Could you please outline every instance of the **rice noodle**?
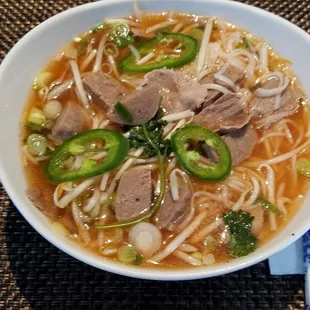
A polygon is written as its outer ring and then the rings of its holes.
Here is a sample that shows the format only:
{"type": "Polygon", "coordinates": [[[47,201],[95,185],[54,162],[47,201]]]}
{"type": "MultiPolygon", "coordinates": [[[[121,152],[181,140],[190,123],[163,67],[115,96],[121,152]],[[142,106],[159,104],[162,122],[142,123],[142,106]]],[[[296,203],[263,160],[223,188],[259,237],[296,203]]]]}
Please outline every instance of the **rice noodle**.
{"type": "Polygon", "coordinates": [[[261,65],[263,69],[269,71],[268,66],[268,54],[267,47],[265,43],[262,43],[260,48],[259,51],[259,56],[260,56],[259,58],[261,65]]]}
{"type": "Polygon", "coordinates": [[[76,88],[81,100],[84,107],[84,108],[88,108],[89,106],[87,96],[85,91],[83,85],[80,74],[78,66],[76,62],[77,61],[71,60],[69,62],[71,67],[75,82],[76,88]]]}
{"type": "Polygon", "coordinates": [[[196,76],[198,76],[202,70],[205,64],[206,57],[206,53],[209,42],[211,35],[213,24],[213,18],[210,18],[205,26],[205,27],[200,48],[198,55],[197,67],[196,76]]]}
{"type": "Polygon", "coordinates": [[[281,198],[283,197],[284,192],[286,185],[287,184],[283,182],[279,185],[278,190],[276,196],[276,201],[277,201],[281,198]]]}
{"type": "Polygon", "coordinates": [[[182,33],[184,33],[184,34],[191,30],[195,28],[198,28],[199,27],[199,23],[193,23],[195,24],[191,24],[183,29],[182,33]]]}
{"type": "Polygon", "coordinates": [[[173,113],[167,115],[162,118],[164,121],[171,122],[183,119],[184,118],[190,117],[195,115],[195,113],[193,111],[189,110],[185,110],[185,111],[173,113]]]}
{"type": "Polygon", "coordinates": [[[296,164],[297,160],[297,156],[296,154],[292,156],[291,161],[292,177],[292,185],[291,190],[294,190],[297,184],[298,175],[297,172],[297,166],[296,164]]]}
{"type": "Polygon", "coordinates": [[[244,204],[245,198],[247,194],[248,194],[250,190],[248,189],[246,190],[242,193],[237,201],[232,207],[231,209],[234,211],[238,211],[244,204]]]}
{"type": "Polygon", "coordinates": [[[179,22],[176,20],[171,20],[169,21],[161,22],[161,23],[151,26],[147,28],[146,29],[146,33],[154,32],[155,31],[159,29],[167,27],[175,24],[179,22]]]}
{"type": "Polygon", "coordinates": [[[128,47],[132,53],[135,57],[136,58],[136,62],[139,62],[141,58],[140,54],[137,48],[134,46],[130,44],[129,46],[128,44],[128,47]]]}
{"type": "Polygon", "coordinates": [[[195,247],[190,244],[182,243],[184,244],[181,244],[178,248],[178,250],[185,252],[194,252],[198,251],[198,248],[195,247]]]}
{"type": "Polygon", "coordinates": [[[260,162],[253,162],[246,164],[251,167],[255,167],[261,164],[267,164],[271,165],[276,164],[289,159],[293,156],[303,151],[308,147],[310,143],[310,139],[309,138],[306,142],[297,148],[291,151],[276,157],[260,162]]]}
{"type": "Polygon", "coordinates": [[[168,123],[164,128],[164,130],[163,135],[165,136],[171,131],[174,126],[174,123],[172,122],[168,123]]]}
{"type": "Polygon", "coordinates": [[[150,52],[150,53],[141,58],[137,63],[139,65],[143,64],[147,62],[152,59],[155,55],[155,54],[154,52],[150,52]]]}
{"type": "Polygon", "coordinates": [[[94,177],[86,180],[81,183],[76,187],[75,186],[74,190],[65,195],[59,200],[58,201],[57,192],[57,187],[54,193],[54,203],[57,207],[62,208],[64,208],[77,197],[83,192],[87,189],[96,181],[96,177],[94,177]]]}
{"type": "Polygon", "coordinates": [[[231,87],[234,91],[236,91],[237,87],[235,83],[231,80],[225,76],[218,72],[214,74],[214,77],[215,79],[220,81],[231,87]]]}
{"type": "Polygon", "coordinates": [[[170,173],[169,179],[171,192],[172,197],[174,201],[178,201],[179,199],[179,187],[177,177],[177,173],[181,176],[185,184],[188,184],[189,182],[189,181],[184,174],[185,173],[181,170],[177,168],[170,173]]]}
{"type": "Polygon", "coordinates": [[[176,158],[174,157],[175,158],[171,159],[166,169],[165,174],[168,175],[169,175],[172,170],[173,170],[176,165],[176,158]]]}
{"type": "Polygon", "coordinates": [[[215,221],[198,231],[191,239],[191,243],[197,244],[204,240],[206,237],[208,235],[222,225],[225,225],[222,219],[220,218],[216,218],[215,221]]]}
{"type": "Polygon", "coordinates": [[[282,212],[284,216],[287,216],[288,214],[288,212],[285,206],[286,203],[291,204],[294,202],[290,199],[286,197],[283,197],[277,200],[277,208],[282,212]]]}
{"type": "Polygon", "coordinates": [[[107,184],[110,173],[108,172],[104,174],[103,175],[100,185],[100,191],[105,191],[107,184]]]}
{"type": "Polygon", "coordinates": [[[102,159],[103,158],[107,155],[107,153],[105,150],[104,152],[100,152],[91,157],[91,159],[98,160],[102,159]]]}
{"type": "MultiPolygon", "coordinates": [[[[116,186],[116,183],[127,169],[135,162],[136,158],[130,158],[120,167],[120,168],[112,180],[108,188],[107,192],[110,196],[112,194],[116,186]]],[[[138,157],[142,154],[144,149],[142,147],[138,149],[133,153],[133,155],[134,157],[138,157]]]]}
{"type": "Polygon", "coordinates": [[[117,58],[119,55],[119,50],[116,44],[114,43],[109,42],[104,44],[103,52],[108,58],[108,56],[112,56],[113,58],[117,58]],[[113,48],[111,49],[113,49],[113,53],[111,53],[107,50],[109,49],[113,48]]]}
{"type": "Polygon", "coordinates": [[[117,78],[119,77],[119,73],[117,67],[117,66],[114,59],[110,54],[107,58],[112,68],[114,74],[117,78]]]}
{"type": "Polygon", "coordinates": [[[134,164],[136,165],[141,164],[145,164],[158,162],[158,157],[156,156],[153,157],[144,159],[142,157],[141,159],[137,158],[134,164]]]}
{"type": "Polygon", "coordinates": [[[274,114],[270,115],[260,119],[259,121],[255,122],[255,125],[258,129],[268,124],[278,121],[279,119],[287,117],[294,113],[298,108],[297,106],[296,109],[292,111],[287,111],[281,112],[274,114]]]}
{"type": "Polygon", "coordinates": [[[90,212],[96,205],[100,197],[100,192],[98,187],[95,187],[93,195],[89,200],[87,204],[83,209],[85,212],[90,212]]]}
{"type": "Polygon", "coordinates": [[[83,71],[87,68],[96,56],[97,55],[97,51],[96,49],[92,49],[88,56],[85,58],[80,67],[80,70],[83,71]]]}
{"type": "MultiPolygon", "coordinates": [[[[267,169],[267,175],[266,184],[267,184],[268,200],[273,204],[275,204],[275,175],[273,170],[270,165],[266,164],[261,164],[258,168],[258,169],[261,173],[262,168],[263,168],[267,169]]],[[[275,231],[277,228],[277,224],[275,214],[269,210],[268,215],[269,213],[270,229],[275,231]]]]}
{"type": "Polygon", "coordinates": [[[255,202],[258,197],[260,190],[260,186],[258,181],[255,177],[251,176],[250,175],[251,182],[252,180],[253,187],[252,194],[250,198],[244,203],[244,207],[251,205],[255,202]]]}
{"type": "Polygon", "coordinates": [[[175,26],[172,30],[171,32],[179,32],[182,28],[184,25],[182,22],[179,22],[179,23],[175,25],[175,26]]]}
{"type": "Polygon", "coordinates": [[[272,137],[278,137],[283,136],[281,137],[285,137],[287,136],[283,133],[279,132],[273,132],[269,133],[259,139],[258,144],[262,143],[265,140],[272,137]]]}
{"type": "Polygon", "coordinates": [[[104,22],[109,25],[112,24],[124,24],[132,26],[141,26],[141,24],[139,23],[137,23],[127,19],[117,18],[106,18],[104,22]]]}
{"type": "Polygon", "coordinates": [[[70,170],[72,171],[76,170],[80,168],[83,162],[84,158],[85,157],[81,155],[77,155],[70,170]]]}
{"type": "Polygon", "coordinates": [[[257,89],[256,89],[255,93],[257,96],[264,97],[271,97],[280,94],[286,89],[290,82],[288,77],[286,76],[285,75],[283,85],[280,86],[272,89],[266,89],[261,87],[257,89]]]}
{"type": "Polygon", "coordinates": [[[177,250],[174,251],[173,254],[175,256],[192,265],[193,265],[197,266],[202,264],[202,261],[184,252],[177,249],[177,250]]]}
{"type": "Polygon", "coordinates": [[[94,66],[92,71],[94,72],[98,72],[100,69],[102,62],[104,50],[104,48],[106,40],[106,36],[104,34],[101,39],[98,46],[98,49],[94,66]]]}
{"type": "Polygon", "coordinates": [[[175,131],[179,128],[183,126],[186,122],[186,120],[185,119],[181,119],[173,128],[169,133],[164,139],[167,140],[165,139],[170,139],[170,138],[175,131]]]}
{"type": "Polygon", "coordinates": [[[71,88],[73,84],[73,80],[69,80],[65,82],[64,82],[58,86],[54,87],[53,88],[48,94],[47,96],[47,100],[50,100],[58,98],[58,97],[71,88]]]}
{"type": "Polygon", "coordinates": [[[71,205],[72,213],[74,220],[78,228],[79,234],[79,236],[81,236],[84,243],[84,245],[88,245],[91,239],[89,232],[86,228],[82,220],[82,213],[79,209],[75,201],[73,201],[71,205]]]}
{"type": "Polygon", "coordinates": [[[224,94],[231,92],[225,87],[224,86],[213,83],[208,83],[206,84],[201,84],[201,86],[209,90],[209,89],[214,90],[216,90],[223,93],[224,94]]]}
{"type": "Polygon", "coordinates": [[[151,258],[149,262],[159,262],[168,256],[172,253],[198,228],[207,215],[207,211],[202,211],[193,221],[189,226],[188,226],[178,235],[160,252],[156,255],[151,258]]]}

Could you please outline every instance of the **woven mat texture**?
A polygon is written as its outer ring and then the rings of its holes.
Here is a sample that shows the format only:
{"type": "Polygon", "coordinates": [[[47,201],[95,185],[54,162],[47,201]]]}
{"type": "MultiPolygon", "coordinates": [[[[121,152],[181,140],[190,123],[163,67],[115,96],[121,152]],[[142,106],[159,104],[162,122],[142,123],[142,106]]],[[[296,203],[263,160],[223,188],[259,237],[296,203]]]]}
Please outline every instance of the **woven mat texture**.
{"type": "MultiPolygon", "coordinates": [[[[268,266],[266,262],[232,274],[211,279],[174,283],[137,280],[115,275],[92,268],[66,255],[44,240],[22,217],[11,202],[0,183],[0,309],[152,309],[238,309],[269,309],[299,309],[303,307],[303,284],[304,280],[302,276],[270,276],[268,266]]],[[[34,27],[48,18],[66,9],[91,1],[75,0],[0,0],[0,62],[19,39],[34,27]]],[[[246,0],[242,2],[257,6],[284,17],[310,33],[310,1],[268,0],[254,1],[246,0]]]]}

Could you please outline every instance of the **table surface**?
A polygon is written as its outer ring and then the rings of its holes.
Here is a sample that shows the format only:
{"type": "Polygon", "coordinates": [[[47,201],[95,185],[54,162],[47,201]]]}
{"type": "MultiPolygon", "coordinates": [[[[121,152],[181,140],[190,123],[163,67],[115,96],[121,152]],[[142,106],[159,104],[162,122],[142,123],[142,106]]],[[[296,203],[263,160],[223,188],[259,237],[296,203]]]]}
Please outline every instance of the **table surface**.
{"type": "MultiPolygon", "coordinates": [[[[0,183],[0,309],[142,309],[157,308],[172,309],[176,308],[183,309],[269,309],[303,309],[303,276],[270,276],[267,261],[235,273],[210,279],[184,282],[160,282],[132,279],[104,272],[86,265],[70,257],[47,242],[25,221],[11,202],[0,183]]],[[[0,0],[0,62],[19,39],[38,24],[50,17],[71,7],[93,1],[73,0],[0,0]]],[[[246,0],[242,2],[254,5],[275,13],[291,21],[310,33],[310,1],[297,0],[293,1],[277,0],[268,0],[254,1],[246,0]]]]}

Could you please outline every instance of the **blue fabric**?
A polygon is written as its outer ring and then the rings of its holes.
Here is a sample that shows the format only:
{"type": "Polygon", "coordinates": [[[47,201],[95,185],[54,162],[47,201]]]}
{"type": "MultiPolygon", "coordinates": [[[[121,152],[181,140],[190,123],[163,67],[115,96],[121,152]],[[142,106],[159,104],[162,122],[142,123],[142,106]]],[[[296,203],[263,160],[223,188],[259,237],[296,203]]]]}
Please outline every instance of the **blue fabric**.
{"type": "Polygon", "coordinates": [[[269,258],[269,262],[270,272],[273,275],[284,275],[301,274],[305,274],[304,257],[304,253],[306,253],[310,250],[310,243],[308,238],[310,233],[308,233],[303,237],[307,240],[304,242],[302,238],[299,239],[291,245],[274,255],[269,258]],[[306,248],[304,250],[304,243],[306,248]],[[307,249],[307,243],[309,246],[307,249]]]}

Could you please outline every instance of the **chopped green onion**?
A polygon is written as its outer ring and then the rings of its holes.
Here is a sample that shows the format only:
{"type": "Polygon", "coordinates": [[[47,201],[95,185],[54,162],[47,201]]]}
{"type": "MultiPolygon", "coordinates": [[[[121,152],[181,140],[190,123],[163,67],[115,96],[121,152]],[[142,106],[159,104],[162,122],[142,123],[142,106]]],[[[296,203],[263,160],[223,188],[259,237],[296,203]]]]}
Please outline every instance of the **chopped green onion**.
{"type": "Polygon", "coordinates": [[[191,256],[199,260],[202,260],[202,254],[199,252],[195,252],[191,254],[191,256]]]}
{"type": "Polygon", "coordinates": [[[42,72],[34,79],[32,87],[36,90],[39,90],[44,87],[48,85],[48,84],[51,80],[53,76],[54,75],[50,72],[49,72],[45,71],[47,72],[42,72]]]}
{"type": "Polygon", "coordinates": [[[32,131],[41,132],[43,128],[42,126],[31,122],[26,122],[25,125],[25,127],[32,130],[32,131]]]}
{"type": "Polygon", "coordinates": [[[249,49],[250,46],[248,41],[244,36],[242,39],[242,43],[238,44],[236,47],[236,48],[241,49],[249,49]]]}
{"type": "Polygon", "coordinates": [[[29,114],[28,117],[27,122],[37,125],[41,126],[45,123],[46,119],[43,113],[40,109],[34,107],[34,108],[31,109],[29,114]]]}
{"type": "Polygon", "coordinates": [[[269,201],[261,197],[260,197],[256,199],[256,203],[260,204],[263,208],[270,211],[278,216],[281,216],[282,214],[282,212],[274,205],[269,201]]]}
{"type": "Polygon", "coordinates": [[[310,178],[310,160],[309,160],[305,158],[299,158],[296,163],[297,167],[297,171],[300,175],[305,176],[309,178],[310,178]]]}
{"type": "Polygon", "coordinates": [[[43,112],[45,117],[48,119],[53,119],[57,118],[60,114],[62,110],[62,105],[59,101],[55,100],[50,100],[52,101],[47,102],[43,108],[43,112]]]}
{"type": "Polygon", "coordinates": [[[41,156],[45,154],[47,147],[47,142],[46,138],[42,135],[34,133],[35,134],[31,134],[27,139],[27,148],[29,153],[36,156],[41,156]]]}
{"type": "Polygon", "coordinates": [[[124,263],[133,263],[135,260],[137,256],[137,254],[135,250],[132,246],[126,245],[122,246],[118,249],[117,257],[118,259],[119,260],[124,263]]]}
{"type": "Polygon", "coordinates": [[[78,50],[74,46],[70,45],[68,46],[63,50],[62,55],[63,56],[69,59],[73,59],[77,58],[78,54],[78,50]]]}
{"type": "Polygon", "coordinates": [[[133,118],[131,114],[124,105],[123,105],[119,102],[117,102],[115,106],[115,110],[120,117],[127,122],[132,122],[133,118]]]}
{"type": "Polygon", "coordinates": [[[116,25],[112,25],[109,33],[110,39],[119,47],[125,47],[134,42],[134,39],[132,35],[128,26],[129,25],[123,24],[114,24],[116,25]]]}
{"type": "Polygon", "coordinates": [[[205,247],[210,250],[215,250],[218,246],[218,242],[215,237],[214,237],[210,235],[206,237],[203,243],[204,247],[205,247]]]}

